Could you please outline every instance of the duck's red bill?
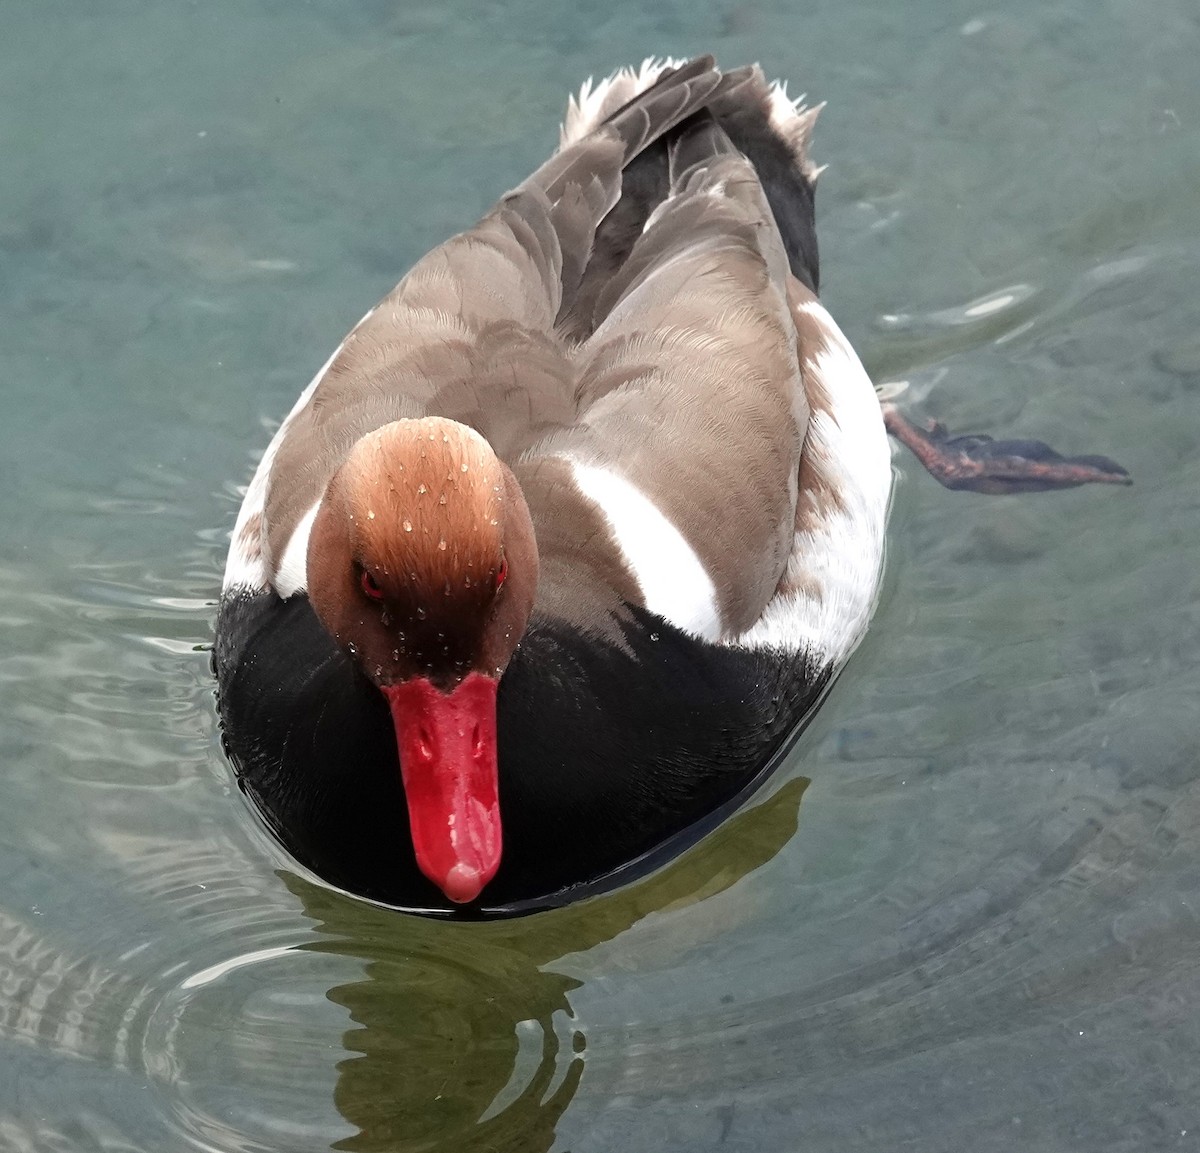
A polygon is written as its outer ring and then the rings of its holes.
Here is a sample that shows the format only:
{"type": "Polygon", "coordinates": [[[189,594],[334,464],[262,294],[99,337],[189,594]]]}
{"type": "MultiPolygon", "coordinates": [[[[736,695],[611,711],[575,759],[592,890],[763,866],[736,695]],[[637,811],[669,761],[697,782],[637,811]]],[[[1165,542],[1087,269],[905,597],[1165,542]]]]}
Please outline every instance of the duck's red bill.
{"type": "Polygon", "coordinates": [[[383,686],[394,724],[416,858],[421,871],[454,902],[463,903],[474,900],[499,869],[502,842],[499,806],[496,743],[496,679],[473,672],[448,694],[441,691],[425,678],[414,678],[402,684],[383,686]]]}

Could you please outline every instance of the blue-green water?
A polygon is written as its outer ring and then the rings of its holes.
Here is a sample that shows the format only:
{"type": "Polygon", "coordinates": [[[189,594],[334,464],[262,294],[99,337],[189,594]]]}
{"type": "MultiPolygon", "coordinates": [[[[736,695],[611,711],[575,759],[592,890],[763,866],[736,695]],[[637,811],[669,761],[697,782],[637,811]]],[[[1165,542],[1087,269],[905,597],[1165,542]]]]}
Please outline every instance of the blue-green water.
{"type": "Polygon", "coordinates": [[[1200,1145],[1200,81],[1200,13],[1193,0],[895,4],[614,0],[602,6],[355,0],[10,2],[0,43],[0,1151],[615,1150],[1146,1150],[1200,1145]],[[992,499],[944,492],[901,455],[884,594],[872,630],[763,807],[745,814],[666,873],[601,902],[506,925],[445,926],[378,911],[298,879],[237,797],[219,750],[205,647],[238,490],[277,420],[344,332],[424,249],[471,220],[552,148],[565,93],[587,76],[652,53],[705,51],[732,65],[754,58],[828,106],[817,131],[825,298],[880,381],[907,381],[906,402],[958,430],[1040,436],[1064,450],[1109,452],[1136,474],[1135,488],[992,499]]]}

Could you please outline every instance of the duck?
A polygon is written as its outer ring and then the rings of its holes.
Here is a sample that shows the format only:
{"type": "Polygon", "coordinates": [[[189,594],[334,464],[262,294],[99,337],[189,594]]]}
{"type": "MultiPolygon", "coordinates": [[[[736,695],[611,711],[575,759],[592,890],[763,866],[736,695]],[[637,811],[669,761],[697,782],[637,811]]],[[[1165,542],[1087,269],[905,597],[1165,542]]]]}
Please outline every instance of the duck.
{"type": "Polygon", "coordinates": [[[215,626],[213,656],[222,739],[242,791],[292,859],[326,883],[376,903],[442,917],[506,916],[557,906],[618,886],[667,860],[720,824],[774,773],[866,631],[878,593],[893,472],[888,432],[905,441],[944,484],[998,492],[1118,479],[1106,457],[1062,458],[1038,442],[992,442],[919,426],[880,400],[861,362],[820,299],[810,135],[821,106],[808,107],[755,66],[723,71],[707,56],[622,69],[570,99],[556,152],[477,223],[426,254],[341,342],[283,420],[253,474],[234,524],[215,626]]]}

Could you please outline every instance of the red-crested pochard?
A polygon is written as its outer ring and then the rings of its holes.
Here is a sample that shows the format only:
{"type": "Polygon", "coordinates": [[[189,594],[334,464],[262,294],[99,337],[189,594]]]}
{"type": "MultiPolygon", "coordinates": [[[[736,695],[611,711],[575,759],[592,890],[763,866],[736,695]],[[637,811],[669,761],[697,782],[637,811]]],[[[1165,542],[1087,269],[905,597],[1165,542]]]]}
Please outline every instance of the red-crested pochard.
{"type": "MultiPolygon", "coordinates": [[[[723,73],[704,58],[621,71],[570,102],[557,153],[472,228],[430,252],[347,336],[286,417],[254,473],[234,528],[216,627],[214,659],[225,742],[243,787],[289,852],[323,878],[354,893],[404,908],[479,916],[541,908],[615,884],[701,835],[760,783],[863,635],[877,594],[892,473],[883,410],[859,360],[820,301],[809,137],[817,112],[793,102],[756,67],[723,73]]],[[[889,407],[887,421],[944,483],[996,492],[1128,478],[1105,458],[1062,458],[1037,442],[996,442],[919,429],[889,407]]]]}

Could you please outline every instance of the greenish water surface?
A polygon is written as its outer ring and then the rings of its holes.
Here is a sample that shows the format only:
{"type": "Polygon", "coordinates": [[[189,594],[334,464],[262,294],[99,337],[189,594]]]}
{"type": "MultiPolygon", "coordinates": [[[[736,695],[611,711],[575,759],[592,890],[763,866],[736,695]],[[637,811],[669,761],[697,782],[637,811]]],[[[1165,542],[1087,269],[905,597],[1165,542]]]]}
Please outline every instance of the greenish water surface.
{"type": "Polygon", "coordinates": [[[1200,1147],[1200,72],[1200,12],[1193,0],[949,3],[615,0],[602,6],[385,0],[11,1],[0,46],[0,1151],[249,1153],[330,1149],[567,1151],[1140,1150],[1200,1147]],[[876,378],[957,430],[1043,438],[1065,452],[1107,452],[1135,473],[1136,486],[1000,499],[947,493],[900,455],[886,583],[872,630],[766,799],[663,873],[605,899],[517,923],[444,925],[376,910],[298,877],[241,802],[219,749],[206,647],[237,495],[276,422],[351,324],[430,246],[472,220],[551,149],[566,93],[587,77],[654,53],[708,51],[730,66],[754,59],[827,106],[816,139],[824,296],[876,378]]]}

